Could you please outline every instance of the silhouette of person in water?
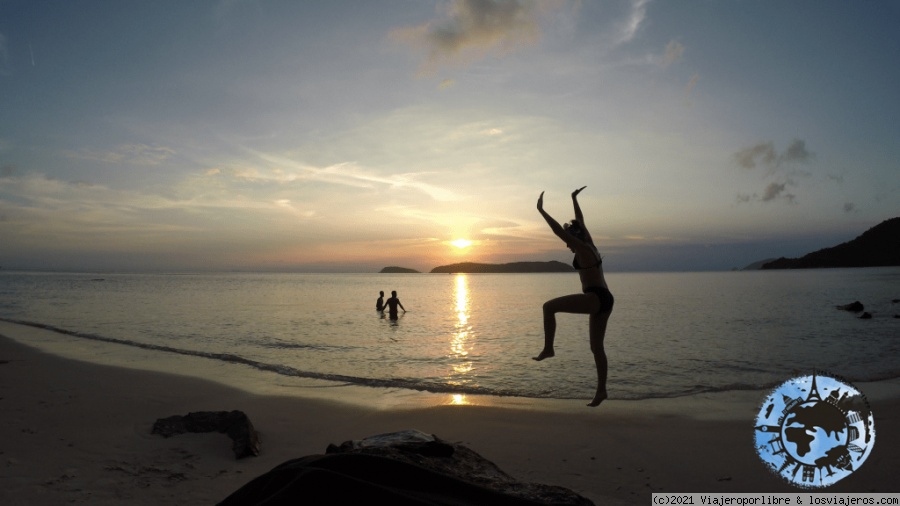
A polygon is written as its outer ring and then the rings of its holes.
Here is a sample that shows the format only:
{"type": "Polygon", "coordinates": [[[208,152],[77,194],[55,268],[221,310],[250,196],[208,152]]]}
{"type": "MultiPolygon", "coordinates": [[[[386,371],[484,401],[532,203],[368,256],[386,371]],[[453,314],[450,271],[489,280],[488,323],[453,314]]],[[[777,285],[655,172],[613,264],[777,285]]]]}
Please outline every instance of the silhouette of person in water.
{"type": "Polygon", "coordinates": [[[400,301],[397,297],[397,292],[392,290],[391,294],[391,298],[387,299],[384,307],[388,308],[390,319],[397,319],[398,317],[397,307],[399,306],[405,314],[406,311],[400,301]]]}
{"type": "Polygon", "coordinates": [[[543,351],[533,359],[539,361],[555,356],[553,347],[556,328],[556,313],[561,312],[567,313],[588,314],[590,345],[594,358],[598,379],[596,394],[588,406],[598,406],[607,396],[606,387],[608,368],[604,345],[604,341],[608,320],[613,309],[614,299],[607,286],[602,268],[602,259],[589,233],[585,227],[582,213],[576,197],[586,186],[572,192],[575,217],[571,222],[561,226],[543,209],[543,191],[538,199],[537,208],[549,225],[555,235],[562,239],[575,255],[573,266],[579,273],[583,293],[564,296],[547,301],[543,306],[543,314],[545,341],[543,351]]]}
{"type": "Polygon", "coordinates": [[[376,301],[376,311],[383,311],[384,307],[385,307],[383,299],[384,297],[384,293],[385,292],[381,291],[379,292],[380,296],[376,301]]]}

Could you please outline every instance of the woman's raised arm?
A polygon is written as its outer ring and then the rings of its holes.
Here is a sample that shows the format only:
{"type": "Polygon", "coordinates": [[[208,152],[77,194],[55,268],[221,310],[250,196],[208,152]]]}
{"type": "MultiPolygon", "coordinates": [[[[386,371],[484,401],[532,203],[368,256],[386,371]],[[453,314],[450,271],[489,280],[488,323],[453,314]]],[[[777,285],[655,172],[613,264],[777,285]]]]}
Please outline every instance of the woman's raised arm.
{"type": "Polygon", "coordinates": [[[567,232],[565,230],[558,222],[543,209],[543,198],[544,192],[542,192],[537,203],[537,208],[548,224],[555,235],[556,235],[568,245],[572,245],[572,243],[579,240],[567,232]]]}
{"type": "Polygon", "coordinates": [[[579,204],[577,200],[577,196],[580,192],[586,188],[586,185],[572,192],[573,208],[574,206],[575,217],[584,232],[586,238],[588,242],[593,243],[591,236],[585,224],[583,214],[579,204]]]}
{"type": "Polygon", "coordinates": [[[584,227],[584,222],[583,215],[577,200],[577,196],[580,192],[586,188],[586,185],[572,192],[572,197],[576,220],[584,227]]]}

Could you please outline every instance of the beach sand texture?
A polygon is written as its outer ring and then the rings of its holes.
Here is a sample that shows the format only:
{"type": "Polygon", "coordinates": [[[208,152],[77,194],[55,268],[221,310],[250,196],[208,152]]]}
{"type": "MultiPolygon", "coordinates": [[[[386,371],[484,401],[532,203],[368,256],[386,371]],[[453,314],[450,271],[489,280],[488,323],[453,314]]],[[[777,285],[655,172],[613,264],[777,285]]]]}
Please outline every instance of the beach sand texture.
{"type": "MultiPolygon", "coordinates": [[[[251,479],[292,458],[323,453],[328,444],[406,429],[416,429],[468,446],[519,480],[567,487],[599,504],[649,504],[651,492],[794,492],[799,490],[767,471],[754,453],[752,423],[762,392],[655,401],[609,401],[593,410],[574,400],[572,410],[517,409],[513,407],[435,405],[411,409],[377,409],[318,399],[260,395],[192,377],[92,364],[45,353],[9,338],[25,327],[3,323],[0,339],[0,505],[117,504],[216,504],[251,479]],[[263,439],[259,457],[235,460],[228,437],[222,434],[186,434],[166,439],[150,433],[155,419],[194,411],[235,410],[245,411],[263,439]]],[[[894,386],[877,388],[874,396],[863,386],[876,417],[877,438],[873,452],[860,470],[826,491],[843,492],[898,492],[900,406],[894,386]]]]}

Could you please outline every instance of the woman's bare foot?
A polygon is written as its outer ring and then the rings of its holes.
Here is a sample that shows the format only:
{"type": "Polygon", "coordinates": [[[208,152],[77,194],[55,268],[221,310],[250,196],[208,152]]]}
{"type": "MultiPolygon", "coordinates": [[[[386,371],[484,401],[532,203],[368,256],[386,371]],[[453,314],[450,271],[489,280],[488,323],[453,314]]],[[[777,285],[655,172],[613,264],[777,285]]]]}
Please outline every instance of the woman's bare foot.
{"type": "Polygon", "coordinates": [[[603,400],[607,399],[607,395],[606,391],[601,391],[603,392],[597,392],[597,393],[591,403],[590,403],[586,405],[590,407],[595,407],[599,405],[603,400]]]}
{"type": "Polygon", "coordinates": [[[545,360],[543,359],[554,357],[555,353],[553,349],[548,350],[544,349],[538,356],[534,357],[533,356],[533,360],[538,361],[545,360]]]}

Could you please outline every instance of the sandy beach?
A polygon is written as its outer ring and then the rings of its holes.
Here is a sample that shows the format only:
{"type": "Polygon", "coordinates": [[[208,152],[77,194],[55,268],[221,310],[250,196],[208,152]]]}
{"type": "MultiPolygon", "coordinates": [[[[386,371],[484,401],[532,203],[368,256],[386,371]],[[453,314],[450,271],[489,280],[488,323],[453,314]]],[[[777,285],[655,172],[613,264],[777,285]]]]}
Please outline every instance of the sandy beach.
{"type": "MultiPolygon", "coordinates": [[[[600,504],[649,504],[651,492],[792,492],[798,490],[767,471],[754,453],[752,419],[766,392],[739,392],[654,401],[608,401],[595,410],[578,401],[566,401],[564,409],[542,409],[542,402],[526,400],[488,405],[451,405],[438,402],[416,406],[377,407],[317,398],[259,393],[190,376],[97,364],[58,356],[20,343],[22,336],[50,332],[3,322],[0,332],[0,505],[110,504],[216,504],[251,479],[292,458],[323,453],[328,444],[404,429],[416,429],[468,446],[519,480],[567,487],[600,504]],[[244,410],[263,439],[259,457],[235,460],[230,441],[224,434],[186,434],[166,439],[150,433],[155,419],[197,411],[244,410]]],[[[826,492],[897,492],[900,488],[895,476],[900,467],[900,419],[897,382],[856,385],[867,395],[875,415],[877,435],[874,450],[861,469],[826,492]]],[[[183,359],[186,366],[204,359],[183,359]]]]}

